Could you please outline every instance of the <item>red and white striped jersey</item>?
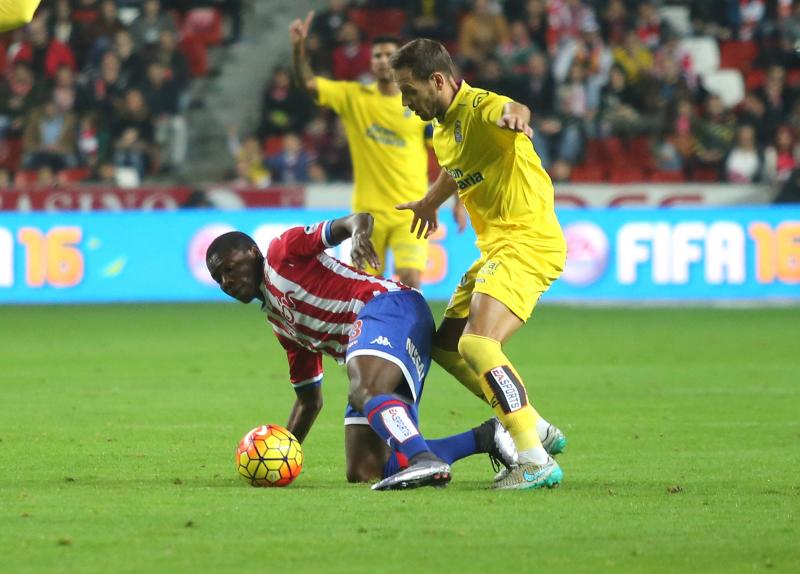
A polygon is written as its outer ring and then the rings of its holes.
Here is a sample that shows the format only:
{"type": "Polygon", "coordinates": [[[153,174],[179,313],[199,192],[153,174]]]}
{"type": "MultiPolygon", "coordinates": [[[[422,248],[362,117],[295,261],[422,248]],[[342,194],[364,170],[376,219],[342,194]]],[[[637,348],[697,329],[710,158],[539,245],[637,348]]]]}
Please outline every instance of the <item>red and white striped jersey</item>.
{"type": "Polygon", "coordinates": [[[268,247],[264,263],[264,281],[260,288],[266,301],[262,306],[275,333],[287,353],[290,371],[290,379],[295,390],[320,383],[322,379],[322,352],[340,361],[344,361],[351,330],[358,314],[367,302],[385,292],[410,289],[409,287],[393,281],[369,275],[345,264],[325,253],[325,249],[333,246],[330,240],[330,220],[316,225],[291,228],[273,240],[268,247]]]}

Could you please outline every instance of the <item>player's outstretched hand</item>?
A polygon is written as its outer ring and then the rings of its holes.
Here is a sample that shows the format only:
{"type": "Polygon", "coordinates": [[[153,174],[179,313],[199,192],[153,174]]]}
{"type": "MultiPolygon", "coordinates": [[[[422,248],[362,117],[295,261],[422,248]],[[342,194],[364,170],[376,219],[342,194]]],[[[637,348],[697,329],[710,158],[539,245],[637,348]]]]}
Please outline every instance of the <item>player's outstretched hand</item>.
{"type": "Polygon", "coordinates": [[[359,231],[353,234],[351,246],[351,260],[356,268],[363,269],[368,265],[374,269],[380,269],[380,260],[372,243],[368,232],[359,231]]]}
{"type": "Polygon", "coordinates": [[[508,129],[517,132],[522,132],[528,137],[533,137],[533,130],[523,117],[513,112],[504,114],[496,123],[499,127],[508,129]]]}
{"type": "Polygon", "coordinates": [[[304,42],[307,37],[310,27],[311,22],[315,13],[312,9],[306,16],[304,20],[297,18],[293,21],[291,23],[289,27],[290,39],[293,45],[304,42]]]}
{"type": "Polygon", "coordinates": [[[415,201],[401,204],[394,206],[398,210],[410,210],[413,214],[413,218],[410,230],[411,234],[416,234],[417,238],[423,237],[427,238],[435,232],[438,228],[438,223],[437,210],[429,206],[424,200],[415,201]]]}

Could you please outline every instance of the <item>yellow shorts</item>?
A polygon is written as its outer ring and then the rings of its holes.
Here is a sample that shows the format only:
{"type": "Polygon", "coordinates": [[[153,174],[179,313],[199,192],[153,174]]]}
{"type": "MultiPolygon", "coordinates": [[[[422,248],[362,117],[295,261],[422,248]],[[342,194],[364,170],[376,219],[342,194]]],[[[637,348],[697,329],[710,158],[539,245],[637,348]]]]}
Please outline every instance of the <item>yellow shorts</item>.
{"type": "Polygon", "coordinates": [[[381,269],[366,268],[367,272],[376,275],[384,274],[388,250],[391,250],[394,263],[394,270],[401,269],[414,269],[424,273],[427,266],[428,256],[428,239],[419,239],[409,231],[410,225],[410,219],[406,221],[389,220],[382,218],[378,215],[374,215],[374,225],[371,239],[381,262],[381,269]]]}
{"type": "Polygon", "coordinates": [[[464,318],[468,316],[473,292],[483,293],[500,301],[522,320],[527,321],[540,297],[562,273],[566,260],[566,249],[562,243],[555,243],[550,247],[536,248],[515,244],[505,243],[501,245],[489,246],[462,277],[461,281],[452,296],[444,315],[450,318],[464,318]]]}

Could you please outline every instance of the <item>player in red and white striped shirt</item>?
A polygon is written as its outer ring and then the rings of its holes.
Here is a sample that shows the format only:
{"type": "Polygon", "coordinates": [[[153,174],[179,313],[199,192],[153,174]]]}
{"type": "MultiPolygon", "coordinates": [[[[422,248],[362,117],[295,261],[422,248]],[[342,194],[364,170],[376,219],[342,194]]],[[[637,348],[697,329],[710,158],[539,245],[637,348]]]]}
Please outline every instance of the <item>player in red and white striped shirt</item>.
{"type": "Polygon", "coordinates": [[[352,237],[352,259],[356,266],[379,264],[370,239],[373,218],[368,214],[357,214],[311,226],[291,228],[271,242],[264,256],[251,237],[239,232],[225,233],[209,245],[206,258],[209,271],[225,293],[246,304],[259,298],[275,333],[287,353],[291,381],[298,395],[286,426],[302,443],[321,409],[322,353],[347,363],[350,389],[345,417],[348,480],[354,482],[385,478],[373,487],[378,490],[444,484],[450,480],[450,462],[477,452],[488,452],[508,465],[514,464],[515,452],[506,430],[494,419],[468,432],[438,440],[426,441],[419,431],[417,407],[429,365],[434,325],[431,312],[420,293],[396,282],[368,275],[331,257],[324,250],[352,237]]]}

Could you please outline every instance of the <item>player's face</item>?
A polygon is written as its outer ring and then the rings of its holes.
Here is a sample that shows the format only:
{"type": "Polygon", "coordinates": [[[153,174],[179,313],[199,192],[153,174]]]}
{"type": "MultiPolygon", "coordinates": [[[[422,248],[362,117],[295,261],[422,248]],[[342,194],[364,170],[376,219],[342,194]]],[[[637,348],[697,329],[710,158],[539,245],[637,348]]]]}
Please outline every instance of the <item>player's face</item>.
{"type": "Polygon", "coordinates": [[[428,80],[421,80],[414,78],[409,68],[394,69],[394,78],[402,95],[402,104],[406,106],[424,121],[430,121],[439,114],[439,92],[435,73],[428,80]]]}
{"type": "Polygon", "coordinates": [[[392,71],[389,62],[390,58],[398,49],[397,45],[393,43],[381,43],[373,45],[372,49],[371,64],[371,71],[374,77],[379,81],[392,81],[392,71]]]}
{"type": "Polygon", "coordinates": [[[258,296],[262,275],[260,258],[256,248],[249,250],[233,250],[225,256],[213,255],[207,259],[207,267],[212,277],[220,286],[225,293],[243,303],[249,303],[258,296]]]}

